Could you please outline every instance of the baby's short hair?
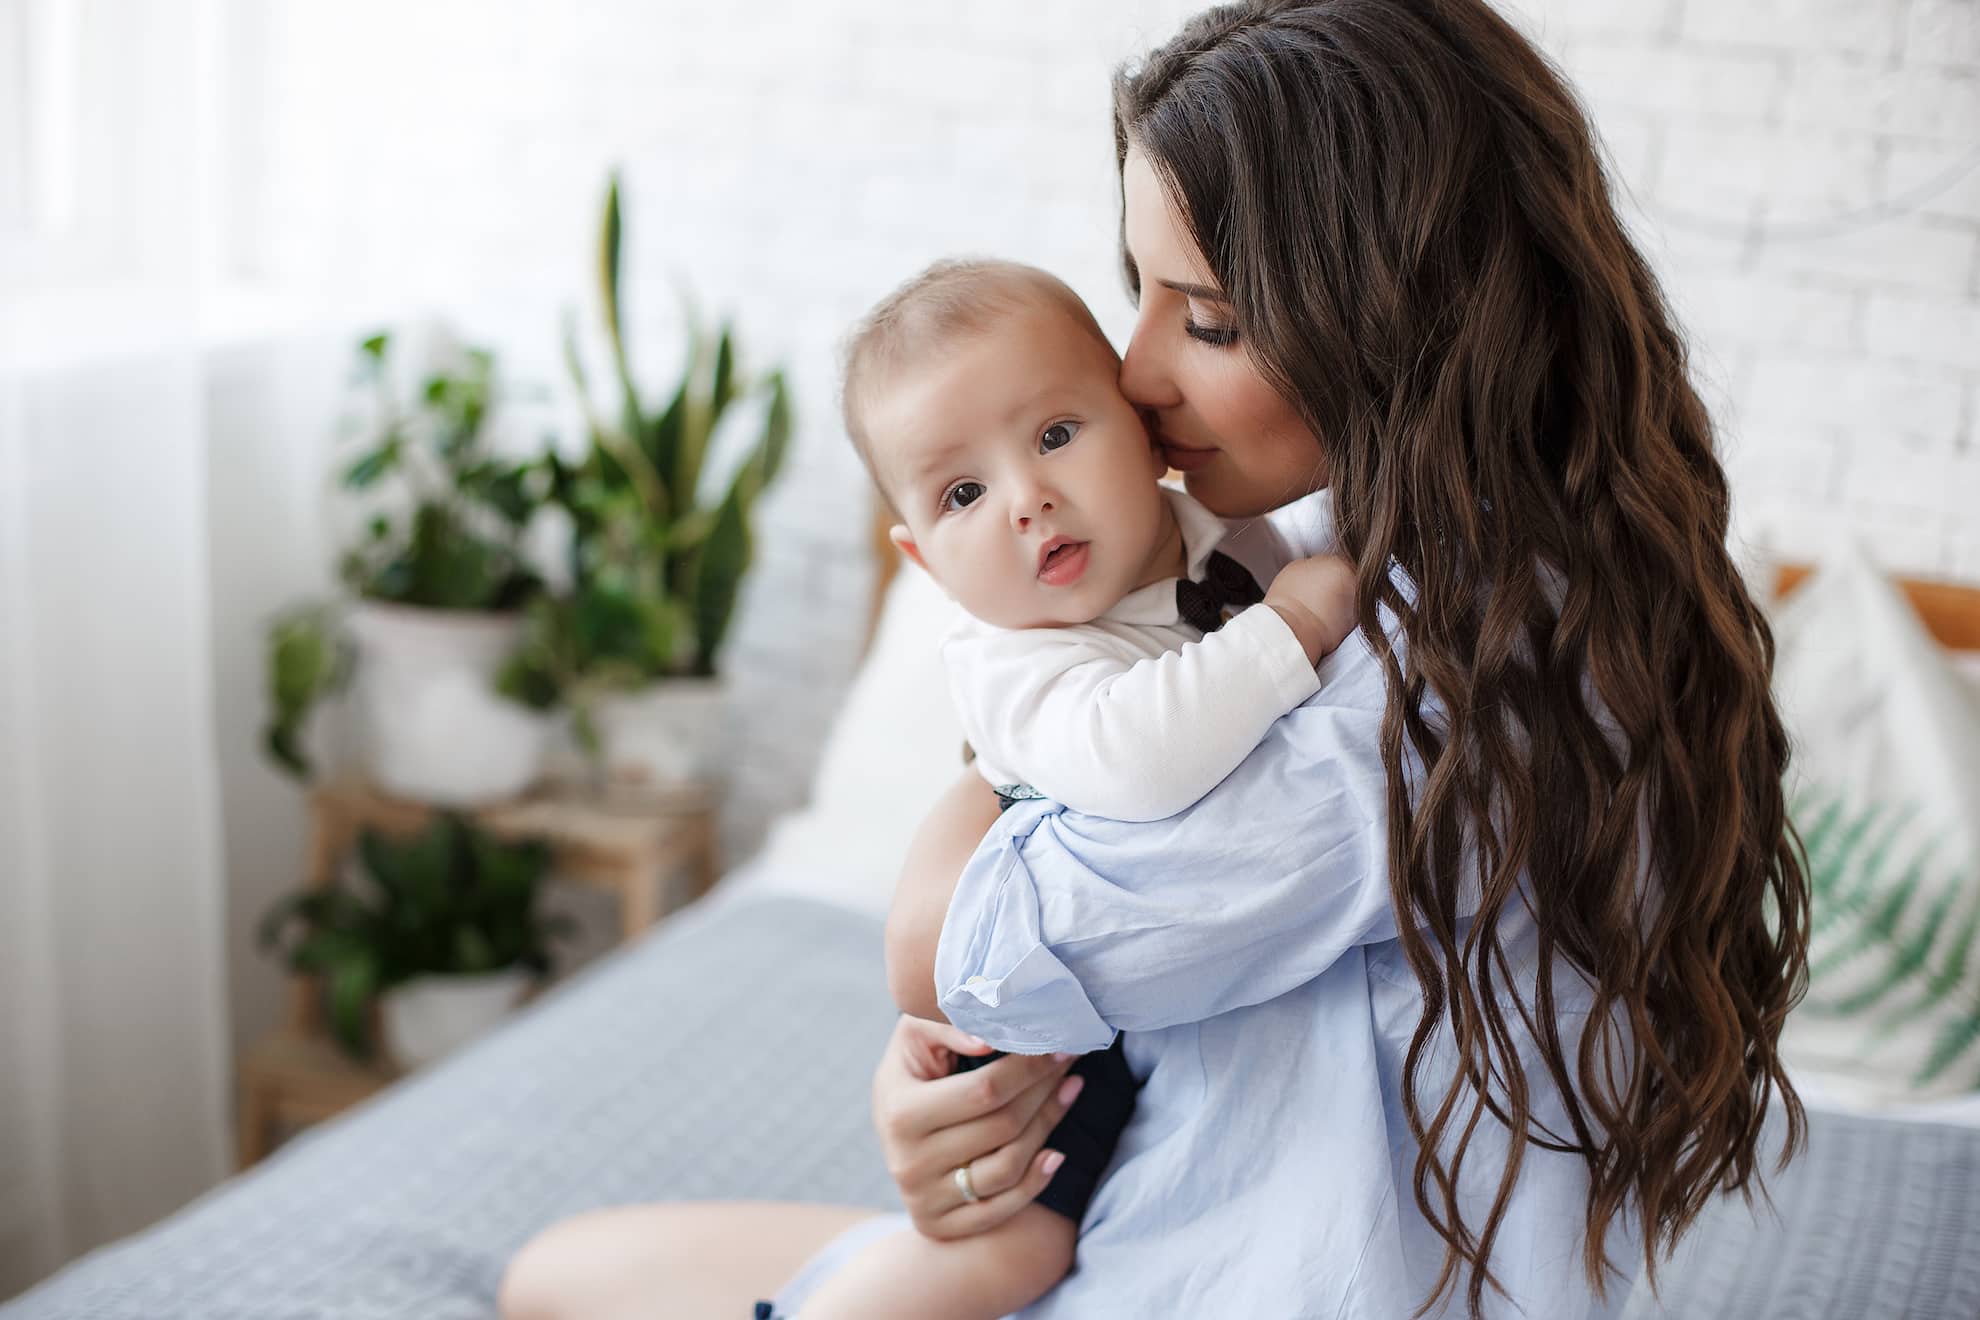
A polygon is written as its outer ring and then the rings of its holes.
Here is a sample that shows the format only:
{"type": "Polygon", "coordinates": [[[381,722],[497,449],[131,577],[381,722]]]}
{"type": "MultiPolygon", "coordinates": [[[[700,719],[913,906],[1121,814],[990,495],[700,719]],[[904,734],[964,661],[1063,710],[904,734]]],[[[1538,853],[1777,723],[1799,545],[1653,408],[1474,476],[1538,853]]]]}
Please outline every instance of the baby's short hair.
{"type": "Polygon", "coordinates": [[[991,258],[949,258],[936,261],[883,298],[851,331],[844,350],[841,401],[846,431],[884,499],[891,499],[873,461],[863,414],[876,381],[910,365],[925,354],[988,330],[1004,316],[1042,300],[1066,311],[1113,355],[1115,350],[1084,301],[1063,281],[1039,268],[1018,262],[991,258]]]}

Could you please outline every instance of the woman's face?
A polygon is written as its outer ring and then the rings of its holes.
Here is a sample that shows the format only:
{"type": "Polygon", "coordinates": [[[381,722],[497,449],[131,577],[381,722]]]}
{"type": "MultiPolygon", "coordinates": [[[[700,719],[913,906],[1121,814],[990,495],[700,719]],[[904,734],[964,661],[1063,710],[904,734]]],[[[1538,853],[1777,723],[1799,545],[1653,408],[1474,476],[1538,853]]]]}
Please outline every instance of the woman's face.
{"type": "Polygon", "coordinates": [[[1124,164],[1125,238],[1129,258],[1140,277],[1139,315],[1121,369],[1121,392],[1144,412],[1170,466],[1182,472],[1188,492],[1221,517],[1246,517],[1264,513],[1326,486],[1328,469],[1316,439],[1291,407],[1260,375],[1239,339],[1232,312],[1160,178],[1140,149],[1131,147],[1124,164]]]}

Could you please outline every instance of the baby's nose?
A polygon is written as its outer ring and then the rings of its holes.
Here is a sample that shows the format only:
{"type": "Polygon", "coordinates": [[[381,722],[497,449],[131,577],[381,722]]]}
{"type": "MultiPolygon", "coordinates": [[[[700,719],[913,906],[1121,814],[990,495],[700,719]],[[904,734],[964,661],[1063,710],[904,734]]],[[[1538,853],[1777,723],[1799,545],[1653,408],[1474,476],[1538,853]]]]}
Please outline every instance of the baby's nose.
{"type": "Polygon", "coordinates": [[[1016,518],[1016,525],[1021,530],[1027,530],[1035,517],[1054,510],[1054,502],[1049,499],[1043,499],[1020,506],[1016,518]],[[1034,512],[1023,512],[1028,507],[1034,512]]]}

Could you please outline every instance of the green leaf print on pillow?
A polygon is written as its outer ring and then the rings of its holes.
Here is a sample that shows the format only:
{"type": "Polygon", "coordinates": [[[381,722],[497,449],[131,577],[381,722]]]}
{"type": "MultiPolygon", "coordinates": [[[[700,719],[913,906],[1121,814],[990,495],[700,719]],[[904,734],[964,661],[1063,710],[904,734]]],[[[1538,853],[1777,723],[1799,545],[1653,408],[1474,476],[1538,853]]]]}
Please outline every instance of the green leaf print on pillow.
{"type": "Polygon", "coordinates": [[[1837,790],[1809,787],[1789,807],[1807,851],[1812,904],[1809,992],[1789,1027],[1801,1054],[1883,1074],[1878,1090],[1943,1093],[1980,1087],[1980,911],[1980,867],[1971,856],[1957,856],[1953,833],[1928,826],[1916,804],[1849,800],[1837,790]]]}

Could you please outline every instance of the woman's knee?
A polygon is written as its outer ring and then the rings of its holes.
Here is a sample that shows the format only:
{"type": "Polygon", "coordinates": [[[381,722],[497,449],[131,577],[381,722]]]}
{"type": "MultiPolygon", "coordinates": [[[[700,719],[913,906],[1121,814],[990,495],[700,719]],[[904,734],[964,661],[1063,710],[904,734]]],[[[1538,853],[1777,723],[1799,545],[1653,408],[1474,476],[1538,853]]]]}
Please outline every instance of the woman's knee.
{"type": "Polygon", "coordinates": [[[608,1279],[599,1257],[600,1242],[610,1212],[594,1211],[555,1223],[527,1241],[506,1266],[497,1296],[500,1320],[568,1320],[597,1313],[601,1299],[595,1293],[608,1279]]]}

